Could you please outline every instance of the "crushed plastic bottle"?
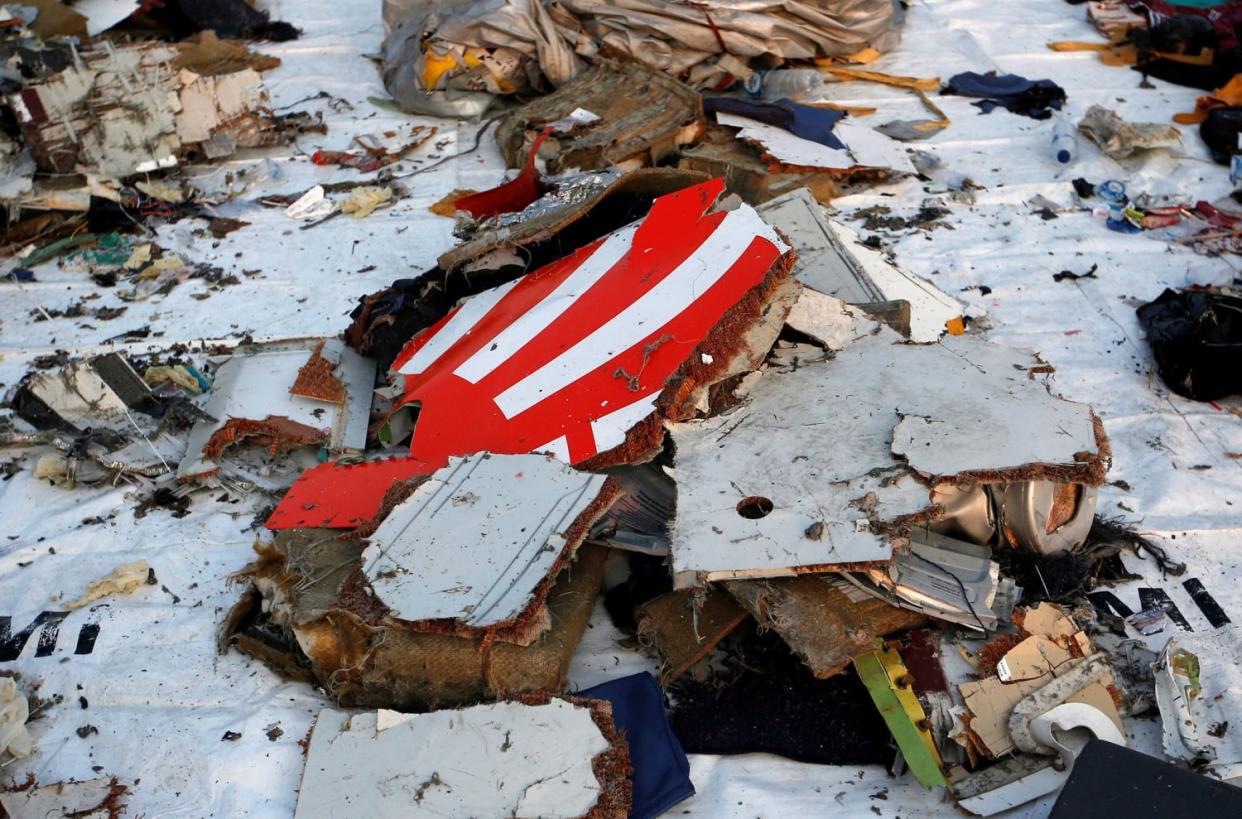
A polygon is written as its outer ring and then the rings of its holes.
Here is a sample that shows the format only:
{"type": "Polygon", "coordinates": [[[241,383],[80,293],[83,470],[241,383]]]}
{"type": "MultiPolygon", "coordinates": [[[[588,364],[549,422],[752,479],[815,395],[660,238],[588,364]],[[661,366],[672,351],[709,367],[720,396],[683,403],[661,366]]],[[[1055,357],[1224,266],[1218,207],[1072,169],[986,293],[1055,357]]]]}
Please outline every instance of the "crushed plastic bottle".
{"type": "Polygon", "coordinates": [[[1074,127],[1066,118],[1059,116],[1053,116],[1051,140],[1052,154],[1060,164],[1068,164],[1072,162],[1077,151],[1077,140],[1074,127]]]}
{"type": "Polygon", "coordinates": [[[1128,233],[1140,232],[1140,228],[1129,221],[1126,216],[1125,211],[1128,200],[1124,183],[1117,180],[1107,180],[1097,188],[1097,195],[1106,202],[1108,209],[1106,225],[1109,229],[1119,232],[1128,233]]]}
{"type": "Polygon", "coordinates": [[[798,98],[813,95],[819,95],[823,90],[825,82],[823,73],[815,68],[799,68],[757,72],[745,81],[744,88],[749,96],[775,100],[786,98],[798,98]]]}

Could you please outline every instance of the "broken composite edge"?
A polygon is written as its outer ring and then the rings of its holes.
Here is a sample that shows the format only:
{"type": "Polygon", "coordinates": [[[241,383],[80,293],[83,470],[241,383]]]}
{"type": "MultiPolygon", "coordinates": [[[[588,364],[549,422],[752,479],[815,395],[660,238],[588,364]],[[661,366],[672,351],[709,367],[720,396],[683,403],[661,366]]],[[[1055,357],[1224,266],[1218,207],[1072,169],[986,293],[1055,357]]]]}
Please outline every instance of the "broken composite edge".
{"type": "Polygon", "coordinates": [[[382,521],[362,553],[363,575],[392,618],[431,629],[516,632],[536,626],[543,602],[556,575],[571,562],[577,549],[592,527],[619,497],[621,490],[615,479],[578,471],[546,455],[497,455],[485,453],[454,459],[422,483],[382,521]]]}
{"type": "Polygon", "coordinates": [[[784,167],[842,172],[860,169],[876,169],[908,174],[917,173],[905,148],[901,143],[870,128],[843,122],[837,124],[833,132],[846,147],[842,149],[836,149],[796,136],[785,129],[742,116],[718,111],[715,118],[720,125],[741,129],[738,134],[740,139],[757,144],[768,158],[784,167]]]}
{"type": "Polygon", "coordinates": [[[890,562],[894,543],[911,524],[933,520],[940,511],[933,495],[938,486],[1041,481],[1100,485],[1111,453],[1101,424],[1088,406],[1059,399],[1030,377],[1040,369],[1033,355],[969,337],[946,337],[939,345],[910,345],[879,324],[874,330],[845,344],[832,360],[812,362],[784,371],[768,367],[748,381],[742,402],[726,413],[706,419],[667,424],[675,449],[673,476],[678,486],[677,512],[669,539],[676,587],[683,588],[720,580],[774,577],[826,571],[858,571],[890,562]],[[986,400],[963,402],[965,395],[986,396],[986,400]]]}
{"type": "Polygon", "coordinates": [[[186,455],[176,471],[179,481],[206,479],[220,472],[223,452],[229,447],[252,439],[265,445],[273,453],[301,446],[324,446],[333,452],[364,450],[374,381],[375,363],[354,352],[337,339],[310,338],[239,347],[216,368],[213,386],[204,409],[213,420],[201,420],[191,429],[186,455]]]}
{"type": "Polygon", "coordinates": [[[483,451],[498,453],[552,452],[564,461],[593,469],[650,460],[663,443],[662,419],[693,417],[705,404],[708,387],[740,371],[755,368],[770,348],[795,297],[788,274],[794,256],[782,238],[746,204],[727,211],[714,209],[725,185],[719,178],[657,198],[644,218],[514,282],[473,296],[435,326],[415,337],[393,364],[404,383],[402,405],[419,404],[410,455],[438,466],[451,456],[483,451]]]}
{"type": "Polygon", "coordinates": [[[408,714],[391,711],[348,713],[328,708],[320,712],[311,736],[294,819],[323,819],[349,815],[382,819],[415,816],[623,816],[629,811],[632,799],[629,751],[613,720],[611,706],[606,700],[532,695],[515,700],[422,714],[408,714]]]}
{"type": "Polygon", "coordinates": [[[901,268],[880,252],[862,244],[856,232],[844,224],[828,218],[824,210],[807,188],[800,188],[758,206],[757,212],[791,241],[799,256],[793,270],[794,277],[810,288],[873,313],[885,302],[905,302],[909,304],[908,335],[913,342],[926,343],[937,341],[952,326],[960,326],[966,309],[963,304],[928,281],[901,268]]]}

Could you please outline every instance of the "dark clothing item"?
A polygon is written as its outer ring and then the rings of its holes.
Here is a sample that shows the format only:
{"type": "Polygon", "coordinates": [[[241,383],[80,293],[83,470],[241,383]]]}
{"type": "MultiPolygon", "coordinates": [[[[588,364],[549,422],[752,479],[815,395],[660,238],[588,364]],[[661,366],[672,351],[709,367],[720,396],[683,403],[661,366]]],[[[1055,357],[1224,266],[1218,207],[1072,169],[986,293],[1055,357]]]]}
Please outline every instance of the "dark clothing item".
{"type": "Polygon", "coordinates": [[[1232,155],[1238,152],[1239,136],[1242,132],[1242,107],[1215,108],[1209,112],[1206,119],[1200,124],[1200,135],[1216,162],[1228,166],[1232,155]]]}
{"type": "Polygon", "coordinates": [[[708,97],[703,100],[704,110],[709,113],[724,112],[746,117],[787,130],[796,136],[839,150],[847,147],[833,134],[833,128],[846,115],[843,111],[816,108],[796,103],[789,99],[782,99],[775,102],[762,102],[731,97],[708,97]]]}
{"type": "Polygon", "coordinates": [[[1181,292],[1166,289],[1156,300],[1137,308],[1138,319],[1146,333],[1162,380],[1175,393],[1195,400],[1210,401],[1234,394],[1242,394],[1242,299],[1207,291],[1188,290],[1181,292]]]}
{"type": "Polygon", "coordinates": [[[633,773],[630,778],[633,786],[630,819],[652,819],[696,792],[689,776],[689,765],[686,755],[670,727],[666,716],[663,691],[651,674],[644,672],[604,683],[578,692],[579,696],[608,700],[611,704],[613,721],[627,742],[633,773]]]}
{"type": "Polygon", "coordinates": [[[671,716],[673,729],[688,753],[727,754],[769,752],[803,762],[836,765],[872,764],[891,765],[895,757],[888,728],[857,674],[852,669],[821,681],[771,632],[761,635],[753,631],[732,642],[743,642],[744,661],[720,678],[704,682],[684,676],[669,687],[674,705],[671,716]]]}
{"type": "Polygon", "coordinates": [[[1014,113],[1041,120],[1050,118],[1052,110],[1060,110],[1067,98],[1064,89],[1050,80],[1029,80],[1017,75],[980,74],[975,72],[963,72],[951,78],[941,93],[979,98],[979,102],[973,103],[985,113],[989,113],[997,107],[1002,107],[1014,113]]]}

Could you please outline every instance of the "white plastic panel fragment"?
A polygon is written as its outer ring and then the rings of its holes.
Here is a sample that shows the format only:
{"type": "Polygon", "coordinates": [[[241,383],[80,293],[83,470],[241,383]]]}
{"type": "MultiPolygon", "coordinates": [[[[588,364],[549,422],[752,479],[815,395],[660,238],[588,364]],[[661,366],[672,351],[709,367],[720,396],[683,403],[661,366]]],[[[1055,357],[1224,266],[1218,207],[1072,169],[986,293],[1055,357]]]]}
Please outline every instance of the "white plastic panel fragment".
{"type": "Polygon", "coordinates": [[[801,167],[840,170],[865,167],[879,168],[914,174],[915,169],[904,147],[898,142],[869,128],[841,123],[833,130],[848,150],[835,149],[814,141],[801,138],[782,128],[738,115],[718,111],[716,115],[718,124],[741,129],[738,138],[760,143],[768,155],[782,164],[801,167]]]}
{"type": "Polygon", "coordinates": [[[321,711],[312,734],[294,819],[389,818],[468,816],[582,816],[597,803],[601,786],[592,769],[593,758],[610,746],[587,708],[557,698],[539,706],[508,702],[421,714],[403,714],[387,711],[350,714],[330,708],[321,711]]]}
{"type": "Polygon", "coordinates": [[[577,471],[547,455],[498,455],[482,453],[462,458],[451,458],[448,466],[437,471],[383,521],[363,553],[364,571],[375,592],[392,611],[392,616],[409,621],[452,618],[477,628],[511,621],[526,609],[536,588],[561,557],[568,542],[567,533],[600,495],[606,477],[577,471]]]}
{"type": "Polygon", "coordinates": [[[225,426],[230,419],[262,420],[274,416],[285,417],[300,424],[329,431],[329,447],[334,450],[361,450],[365,448],[376,362],[359,355],[338,339],[311,338],[242,347],[218,366],[204,410],[216,421],[200,421],[192,428],[185,457],[178,469],[178,478],[188,479],[214,471],[217,464],[202,457],[202,450],[216,431],[225,426]],[[335,365],[333,374],[343,382],[346,393],[345,404],[338,406],[319,400],[290,394],[299,372],[322,340],[324,344],[321,355],[335,365]]]}
{"type": "Polygon", "coordinates": [[[794,277],[815,290],[853,304],[902,300],[909,302],[911,310],[911,341],[922,343],[937,341],[945,332],[946,322],[964,315],[965,307],[956,299],[944,293],[930,282],[897,266],[882,253],[864,245],[852,229],[827,217],[823,208],[804,187],[760,205],[757,210],[765,220],[788,236],[798,254],[798,260],[793,270],[794,277]]]}
{"type": "Polygon", "coordinates": [[[1211,633],[1176,634],[1167,644],[1158,662],[1153,666],[1156,698],[1162,720],[1164,752],[1171,758],[1199,762],[1215,777],[1225,780],[1234,780],[1242,776],[1242,735],[1231,724],[1242,710],[1242,636],[1237,625],[1228,624],[1211,633]]]}
{"type": "Polygon", "coordinates": [[[889,560],[892,548],[871,524],[924,511],[930,504],[928,487],[912,479],[917,472],[925,479],[974,471],[1015,469],[1034,464],[1081,466],[1075,455],[1098,452],[1090,408],[1053,397],[1043,385],[1027,377],[1036,361],[1029,353],[997,346],[971,337],[948,337],[939,345],[903,345],[895,332],[881,326],[876,333],[856,340],[830,361],[809,363],[783,373],[769,369],[748,388],[748,400],[729,414],[709,419],[669,425],[676,450],[677,512],[671,543],[675,579],[680,586],[733,577],[778,576],[802,568],[889,560]],[[895,431],[911,418],[923,420],[919,437],[903,436],[894,444],[895,431]]]}

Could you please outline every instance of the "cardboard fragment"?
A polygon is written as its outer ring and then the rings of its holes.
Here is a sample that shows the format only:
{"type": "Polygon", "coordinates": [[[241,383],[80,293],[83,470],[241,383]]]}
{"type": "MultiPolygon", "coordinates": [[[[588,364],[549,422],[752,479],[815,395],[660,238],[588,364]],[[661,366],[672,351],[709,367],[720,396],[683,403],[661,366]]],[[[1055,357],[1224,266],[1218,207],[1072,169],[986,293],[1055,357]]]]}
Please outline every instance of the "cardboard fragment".
{"type": "Polygon", "coordinates": [[[829,576],[809,575],[804,577],[755,581],[736,581],[723,584],[728,591],[762,626],[772,628],[808,666],[817,678],[823,679],[844,671],[857,656],[874,651],[878,640],[895,632],[928,624],[926,616],[898,608],[871,597],[855,601],[841,588],[837,579],[829,576]]]}
{"type": "Polygon", "coordinates": [[[706,656],[730,633],[748,618],[748,614],[730,595],[719,589],[709,588],[703,596],[680,592],[666,593],[640,606],[636,612],[640,641],[654,648],[661,658],[662,668],[661,679],[666,684],[678,678],[706,656]]]}

